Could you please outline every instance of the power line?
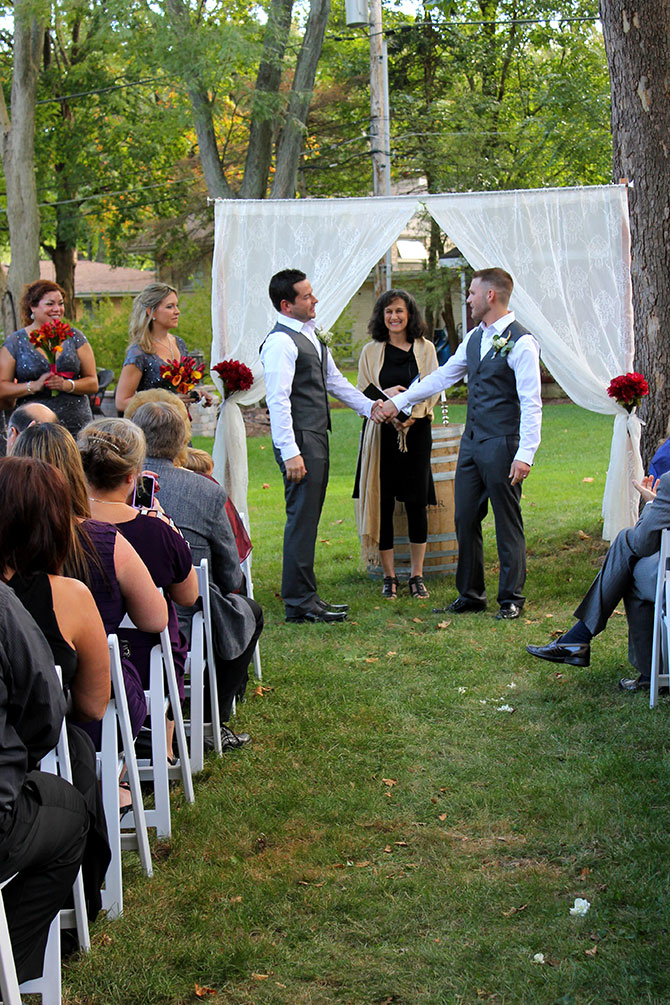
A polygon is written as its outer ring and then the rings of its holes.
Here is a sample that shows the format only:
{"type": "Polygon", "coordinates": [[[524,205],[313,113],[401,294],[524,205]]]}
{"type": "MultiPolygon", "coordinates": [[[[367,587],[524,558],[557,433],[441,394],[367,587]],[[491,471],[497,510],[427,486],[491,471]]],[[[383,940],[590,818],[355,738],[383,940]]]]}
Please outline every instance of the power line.
{"type": "MultiPolygon", "coordinates": [[[[138,192],[163,188],[175,185],[192,184],[192,179],[177,179],[151,185],[138,187],[133,189],[127,189],[109,192],[93,193],[89,195],[77,198],[44,202],[38,204],[38,208],[52,208],[61,205],[79,204],[94,200],[109,198],[122,195],[129,195],[138,192]]],[[[7,212],[6,208],[0,207],[0,212],[5,213],[7,212]]]]}
{"type": "Polygon", "coordinates": [[[547,16],[540,18],[512,18],[501,20],[480,20],[452,22],[417,21],[383,29],[377,33],[366,32],[364,25],[360,34],[326,34],[326,38],[333,41],[346,41],[372,37],[376,35],[391,36],[408,32],[419,27],[429,26],[437,30],[441,30],[471,26],[477,27],[546,24],[556,22],[560,25],[575,23],[594,23],[600,21],[600,17],[597,13],[593,15],[569,17],[559,16],[555,17],[547,16]]]}
{"type": "Polygon", "coordinates": [[[157,82],[170,82],[170,79],[166,77],[151,77],[139,79],[141,80],[111,85],[106,87],[71,93],[37,101],[35,105],[44,105],[50,103],[58,103],[92,95],[106,93],[113,91],[135,87],[157,82]]]}

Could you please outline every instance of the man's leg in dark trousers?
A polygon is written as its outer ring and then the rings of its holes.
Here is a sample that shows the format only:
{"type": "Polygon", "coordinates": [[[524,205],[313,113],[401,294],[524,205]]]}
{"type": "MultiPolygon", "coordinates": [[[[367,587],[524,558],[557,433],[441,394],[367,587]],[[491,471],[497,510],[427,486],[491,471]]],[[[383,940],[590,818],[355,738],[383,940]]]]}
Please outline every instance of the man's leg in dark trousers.
{"type": "Polygon", "coordinates": [[[470,439],[462,438],[455,477],[455,527],[458,546],[458,559],[456,575],[456,585],[460,597],[477,602],[485,603],[486,599],[483,546],[481,524],[487,513],[488,507],[485,485],[474,456],[474,442],[470,439]]]}
{"type": "Polygon", "coordinates": [[[284,535],[282,583],[282,592],[287,618],[314,608],[317,588],[314,570],[315,548],[319,521],[328,482],[329,462],[327,433],[300,431],[296,437],[307,472],[302,481],[297,483],[286,480],[285,465],[274,451],[284,477],[286,512],[287,516],[284,535]]]}
{"type": "Polygon", "coordinates": [[[69,896],[84,853],[86,836],[89,822],[87,809],[82,795],[62,778],[45,773],[31,771],[19,797],[13,822],[6,833],[0,836],[0,879],[5,879],[16,871],[19,875],[2,891],[19,983],[42,975],[44,952],[50,924],[69,896]]]}
{"type": "Polygon", "coordinates": [[[526,576],[526,547],[520,503],[522,488],[521,482],[512,486],[509,476],[510,468],[518,447],[518,436],[503,436],[484,440],[477,445],[477,459],[494,515],[499,566],[498,605],[513,603],[522,607],[525,600],[523,593],[526,576]]]}
{"type": "Polygon", "coordinates": [[[633,584],[635,567],[640,558],[631,548],[628,541],[629,530],[625,529],[617,534],[606,555],[600,570],[584,598],[573,615],[584,623],[593,636],[603,631],[614,610],[625,596],[630,594],[633,584]]]}

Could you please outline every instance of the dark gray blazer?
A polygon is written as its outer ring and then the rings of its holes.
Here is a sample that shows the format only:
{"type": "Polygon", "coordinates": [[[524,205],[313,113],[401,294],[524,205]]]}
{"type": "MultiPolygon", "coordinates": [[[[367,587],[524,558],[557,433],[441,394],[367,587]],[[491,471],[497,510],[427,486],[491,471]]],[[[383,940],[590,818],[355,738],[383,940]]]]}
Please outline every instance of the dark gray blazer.
{"type": "Polygon", "coordinates": [[[234,593],[242,585],[242,576],[237,548],[225,507],[227,497],[223,488],[213,481],[189,470],[175,467],[171,462],[163,458],[147,457],[145,466],[148,470],[155,471],[159,478],[159,500],[167,515],[173,519],[190,545],[195,566],[205,557],[209,563],[212,609],[218,651],[224,659],[234,659],[247,648],[256,626],[254,614],[244,597],[234,593]]]}

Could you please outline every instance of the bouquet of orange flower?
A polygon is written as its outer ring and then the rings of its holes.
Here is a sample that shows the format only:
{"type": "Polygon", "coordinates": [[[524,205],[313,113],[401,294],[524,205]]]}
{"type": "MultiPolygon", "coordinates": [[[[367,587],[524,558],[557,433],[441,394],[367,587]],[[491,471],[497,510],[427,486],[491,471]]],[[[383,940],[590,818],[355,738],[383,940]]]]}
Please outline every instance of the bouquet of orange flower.
{"type": "Polygon", "coordinates": [[[176,393],[183,394],[188,394],[203,377],[203,370],[198,367],[194,358],[189,356],[182,356],[179,360],[173,359],[160,366],[160,375],[165,385],[176,393]]]}
{"type": "Polygon", "coordinates": [[[44,323],[39,329],[28,334],[30,342],[45,353],[50,362],[50,370],[52,374],[56,372],[56,361],[58,354],[62,351],[64,342],[73,335],[73,330],[69,324],[60,320],[44,323]]]}
{"type": "Polygon", "coordinates": [[[254,377],[252,371],[244,364],[237,360],[225,360],[212,367],[212,370],[218,374],[222,381],[224,389],[224,398],[228,398],[232,394],[240,390],[246,390],[252,387],[254,377]]]}

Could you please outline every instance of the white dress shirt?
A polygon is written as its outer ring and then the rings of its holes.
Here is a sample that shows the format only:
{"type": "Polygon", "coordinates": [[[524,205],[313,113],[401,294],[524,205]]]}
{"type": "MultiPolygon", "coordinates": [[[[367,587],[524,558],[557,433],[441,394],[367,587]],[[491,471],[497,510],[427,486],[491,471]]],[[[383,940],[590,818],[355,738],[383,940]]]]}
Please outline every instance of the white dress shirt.
{"type": "MultiPolygon", "coordinates": [[[[281,454],[282,460],[286,461],[300,454],[293,428],[290,397],[298,354],[298,349],[293,339],[286,332],[278,331],[269,335],[262,348],[260,356],[264,369],[266,388],[266,401],[270,414],[272,441],[281,454]]],[[[369,418],[373,402],[352,385],[341,373],[335,364],[329,349],[317,338],[314,321],[304,322],[279,314],[277,318],[278,323],[301,333],[311,341],[321,360],[323,351],[327,351],[326,390],[360,415],[369,418]]]]}
{"type": "MultiPolygon", "coordinates": [[[[538,343],[530,333],[525,333],[516,342],[505,358],[515,375],[516,388],[520,404],[519,446],[514,459],[531,465],[540,442],[542,409],[538,343]]],[[[401,411],[409,411],[409,407],[449,387],[467,375],[467,344],[479,326],[469,332],[454,354],[444,364],[420,381],[413,383],[409,389],[392,398],[393,404],[401,411]]],[[[495,334],[501,334],[515,319],[514,313],[510,312],[488,326],[481,326],[482,334],[480,360],[492,349],[492,339],[495,334]]]]}

